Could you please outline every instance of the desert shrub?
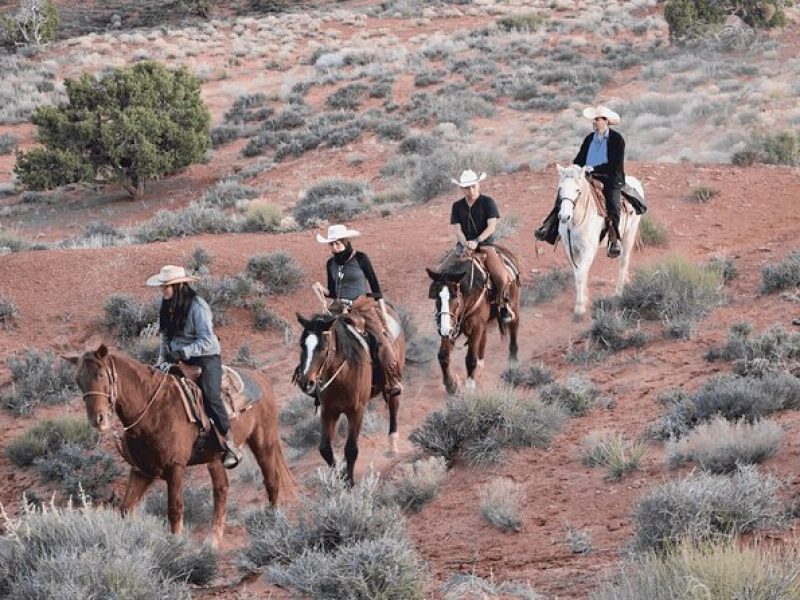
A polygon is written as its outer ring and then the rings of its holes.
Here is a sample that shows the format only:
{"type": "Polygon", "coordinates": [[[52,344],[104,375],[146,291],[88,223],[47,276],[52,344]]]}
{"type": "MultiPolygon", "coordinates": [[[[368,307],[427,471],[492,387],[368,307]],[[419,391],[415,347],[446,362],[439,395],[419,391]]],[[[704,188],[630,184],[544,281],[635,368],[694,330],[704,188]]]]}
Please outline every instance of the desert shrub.
{"type": "Polygon", "coordinates": [[[762,144],[761,162],[769,164],[773,164],[794,166],[800,164],[800,142],[795,134],[789,130],[772,135],[766,135],[761,142],[762,144]]]}
{"type": "Polygon", "coordinates": [[[636,529],[633,546],[639,551],[666,550],[685,539],[697,542],[716,539],[781,524],[783,511],[777,492],[781,483],[771,475],[761,475],[755,466],[744,466],[731,475],[716,475],[703,473],[691,474],[679,480],[667,482],[650,491],[635,508],[633,518],[636,529]]]}
{"type": "Polygon", "coordinates": [[[57,449],[43,457],[35,459],[34,463],[41,478],[48,482],[58,482],[66,495],[77,498],[84,493],[92,498],[102,498],[108,496],[108,485],[114,481],[122,472],[114,457],[106,452],[98,448],[88,450],[82,446],[69,442],[64,442],[57,449]]]}
{"type": "Polygon", "coordinates": [[[735,471],[739,465],[759,463],[776,454],[783,437],[783,429],[772,420],[762,420],[751,423],[741,420],[733,423],[719,416],[708,422],[701,424],[687,435],[677,440],[670,440],[666,447],[667,459],[670,467],[674,468],[693,460],[702,470],[714,473],[730,473],[735,471]]]}
{"type": "Polygon", "coordinates": [[[10,154],[17,146],[20,140],[14,135],[9,133],[4,133],[0,135],[0,155],[10,154]]]}
{"type": "Polygon", "coordinates": [[[503,17],[497,20],[497,25],[500,29],[511,32],[534,32],[547,21],[547,17],[539,13],[523,13],[503,17]]]}
{"type": "Polygon", "coordinates": [[[281,409],[279,413],[279,420],[282,425],[294,425],[310,416],[315,417],[314,399],[303,393],[298,393],[288,400],[281,409]]]}
{"type": "Polygon", "coordinates": [[[36,245],[23,237],[14,231],[2,229],[0,227],[0,249],[1,249],[11,252],[20,252],[30,250],[46,249],[46,246],[36,245]]]}
{"type": "Polygon", "coordinates": [[[687,199],[692,202],[701,203],[706,203],[715,197],[719,195],[720,191],[719,189],[705,185],[701,185],[694,188],[687,199]]]}
{"type": "Polygon", "coordinates": [[[125,294],[113,294],[107,298],[104,307],[104,326],[111,330],[116,331],[120,339],[127,340],[138,336],[148,325],[158,322],[159,318],[158,312],[159,308],[158,304],[151,302],[141,302],[132,296],[125,294]]]}
{"type": "Polygon", "coordinates": [[[639,236],[643,245],[649,247],[662,247],[667,245],[668,241],[668,234],[666,228],[654,220],[648,214],[640,219],[639,232],[639,236]]]}
{"type": "Polygon", "coordinates": [[[624,288],[620,301],[620,308],[629,310],[645,319],[663,321],[669,334],[675,337],[687,338],[691,334],[697,321],[722,300],[722,277],[720,272],[706,266],[695,265],[680,257],[671,257],[653,266],[638,270],[632,282],[624,288]]]}
{"type": "Polygon", "coordinates": [[[224,122],[229,123],[238,124],[253,121],[261,121],[272,115],[272,110],[267,107],[268,99],[267,95],[260,92],[255,93],[240,95],[234,101],[230,108],[225,114],[223,118],[224,122]]]}
{"type": "Polygon", "coordinates": [[[19,310],[14,302],[4,297],[0,296],[0,326],[7,330],[12,327],[19,316],[19,310]]]}
{"type": "Polygon", "coordinates": [[[712,378],[691,395],[678,390],[660,396],[660,401],[665,407],[665,412],[659,420],[652,428],[651,433],[656,437],[662,439],[685,436],[691,430],[700,424],[719,416],[733,422],[743,418],[747,422],[754,422],[778,411],[800,407],[800,380],[790,375],[782,373],[776,373],[767,378],[745,377],[734,375],[722,375],[712,378]]]}
{"type": "Polygon", "coordinates": [[[791,252],[787,259],[782,262],[774,264],[769,264],[762,267],[762,280],[761,293],[772,293],[795,287],[800,286],[800,250],[796,250],[791,252]]]}
{"type": "Polygon", "coordinates": [[[217,148],[233,141],[245,135],[244,129],[240,126],[221,125],[213,128],[210,131],[210,140],[213,148],[217,148]]]}
{"type": "Polygon", "coordinates": [[[426,134],[419,134],[406,137],[400,144],[398,149],[401,154],[427,156],[436,151],[439,146],[439,141],[433,136],[426,134]]]}
{"type": "Polygon", "coordinates": [[[414,85],[417,87],[425,87],[442,83],[447,75],[446,71],[440,70],[426,70],[415,74],[414,79],[414,85]]]}
{"type": "Polygon", "coordinates": [[[554,378],[552,370],[543,363],[539,362],[525,366],[521,365],[514,365],[507,368],[501,373],[501,380],[512,387],[529,389],[539,387],[553,382],[554,378]]]}
{"type": "Polygon", "coordinates": [[[537,276],[535,280],[522,286],[521,297],[521,306],[526,307],[537,305],[546,302],[562,292],[572,279],[573,275],[569,270],[560,268],[555,268],[548,272],[537,276]]]}
{"type": "Polygon", "coordinates": [[[158,325],[154,322],[138,336],[127,341],[123,348],[131,357],[145,364],[156,365],[160,352],[160,337],[158,334],[158,325]]]}
{"type": "Polygon", "coordinates": [[[354,110],[358,109],[368,89],[367,86],[361,83],[350,83],[340,88],[328,96],[326,103],[330,108],[338,110],[344,109],[347,110],[354,110]]]}
{"type": "Polygon", "coordinates": [[[650,552],[642,555],[634,562],[626,563],[621,573],[592,594],[592,600],[690,600],[698,590],[707,598],[790,598],[800,595],[800,571],[797,557],[793,551],[784,551],[768,545],[747,546],[736,541],[702,544],[684,541],[662,553],[650,552]]]}
{"type": "Polygon", "coordinates": [[[447,473],[447,467],[443,457],[429,457],[431,458],[416,460],[411,463],[402,463],[396,467],[384,493],[384,496],[405,510],[416,512],[436,497],[447,473]]]}
{"type": "Polygon", "coordinates": [[[186,538],[170,534],[160,521],[151,517],[135,515],[122,518],[116,510],[103,508],[96,509],[85,504],[78,508],[25,510],[18,519],[7,524],[7,532],[0,540],[0,590],[10,598],[155,598],[159,597],[182,598],[192,595],[188,583],[203,585],[216,576],[216,558],[212,550],[205,546],[196,549],[196,543],[186,538]]]}
{"type": "Polygon", "coordinates": [[[389,120],[379,123],[375,128],[376,133],[382,138],[394,141],[402,141],[408,134],[408,127],[403,122],[396,120],[389,120]]]}
{"type": "Polygon", "coordinates": [[[134,232],[135,239],[141,243],[151,243],[206,233],[228,233],[237,230],[236,222],[219,208],[201,205],[197,203],[192,203],[183,209],[176,211],[159,210],[151,219],[138,227],[134,232]]]}
{"type": "Polygon", "coordinates": [[[296,205],[292,214],[300,225],[307,226],[317,221],[324,220],[346,221],[366,210],[370,192],[369,187],[364,183],[359,181],[342,179],[330,179],[317,184],[307,190],[303,197],[296,205]]]}
{"type": "Polygon", "coordinates": [[[780,371],[792,373],[800,366],[800,333],[786,331],[780,326],[775,326],[757,337],[751,339],[752,328],[749,323],[739,322],[730,327],[725,345],[719,346],[712,346],[706,354],[706,359],[710,361],[719,360],[734,361],[734,371],[741,375],[759,375],[780,371]]]}
{"type": "Polygon", "coordinates": [[[647,342],[648,338],[647,334],[639,328],[629,311],[616,309],[611,302],[594,302],[592,309],[592,322],[587,333],[592,345],[602,352],[617,352],[629,348],[640,348],[647,342]]]}
{"type": "Polygon", "coordinates": [[[584,416],[595,406],[600,393],[598,389],[590,382],[580,377],[572,377],[567,380],[566,384],[552,383],[541,388],[539,392],[539,399],[547,405],[560,407],[568,414],[572,416],[584,416]]]}
{"type": "Polygon", "coordinates": [[[120,183],[133,195],[142,195],[147,181],[178,170],[201,160],[210,146],[209,133],[210,115],[201,98],[199,80],[185,69],[171,70],[155,62],[141,62],[129,68],[113,69],[99,79],[87,72],[78,80],[65,79],[68,101],[57,106],[45,105],[38,107],[31,120],[38,128],[38,138],[44,146],[18,154],[14,171],[25,186],[36,190],[50,189],[70,183],[109,179],[120,183]]]}
{"type": "Polygon", "coordinates": [[[276,312],[268,307],[261,305],[254,306],[254,322],[255,328],[261,331],[270,330],[282,332],[290,328],[290,323],[276,312]]]}
{"type": "Polygon", "coordinates": [[[483,516],[489,523],[501,530],[520,532],[522,524],[521,511],[520,505],[523,499],[523,492],[520,484],[508,478],[498,476],[481,488],[480,510],[483,516]]]}
{"type": "Polygon", "coordinates": [[[474,573],[455,573],[442,586],[443,600],[498,600],[502,599],[537,600],[542,600],[544,597],[536,593],[527,583],[507,582],[495,582],[492,578],[486,579],[474,573]]]}
{"type": "Polygon", "coordinates": [[[25,467],[33,465],[36,460],[57,452],[63,444],[68,443],[87,448],[97,443],[99,435],[91,426],[86,419],[61,419],[40,421],[28,429],[21,435],[8,442],[5,448],[5,453],[16,466],[25,467]]]}
{"type": "Polygon", "coordinates": [[[18,415],[30,415],[34,413],[37,406],[59,404],[68,401],[77,391],[74,381],[74,370],[70,364],[57,358],[51,351],[40,352],[34,349],[27,349],[20,358],[13,357],[8,360],[8,366],[11,373],[12,387],[11,392],[2,396],[2,405],[18,415]]]}
{"type": "Polygon", "coordinates": [[[739,273],[735,263],[732,258],[721,256],[714,256],[709,261],[709,267],[716,270],[721,271],[723,282],[727,284],[729,282],[738,277],[739,273]]]}
{"type": "Polygon", "coordinates": [[[595,431],[584,437],[581,444],[580,455],[582,462],[586,465],[592,467],[598,466],[608,468],[606,478],[610,480],[619,480],[627,473],[639,468],[640,461],[647,447],[641,442],[631,442],[623,438],[622,434],[606,431],[595,431]]]}
{"type": "Polygon", "coordinates": [[[245,220],[242,228],[244,231],[253,232],[261,231],[268,232],[274,232],[280,229],[283,213],[282,209],[280,205],[268,202],[256,201],[249,203],[245,212],[245,220]]]}
{"type": "Polygon", "coordinates": [[[242,184],[233,179],[227,179],[217,182],[212,188],[205,192],[200,202],[202,206],[209,206],[223,208],[227,208],[235,205],[239,200],[247,200],[256,198],[261,194],[258,190],[250,186],[242,184]]]}
{"type": "MultiPolygon", "coordinates": [[[[198,487],[186,486],[183,493],[184,509],[183,516],[185,524],[189,526],[207,525],[211,522],[213,507],[211,492],[208,487],[198,487]]],[[[144,502],[144,512],[166,521],[168,517],[168,498],[165,490],[160,489],[148,494],[144,502]]]]}
{"type": "Polygon", "coordinates": [[[288,253],[279,251],[249,257],[245,272],[248,277],[261,283],[268,292],[276,294],[286,294],[297,290],[303,281],[304,274],[302,269],[295,259],[288,253]]]}
{"type": "Polygon", "coordinates": [[[565,542],[573,554],[582,555],[588,555],[592,549],[592,539],[591,532],[587,529],[579,530],[565,523],[565,542]]]}
{"type": "Polygon", "coordinates": [[[12,48],[23,45],[33,45],[37,46],[53,40],[60,22],[59,11],[52,0],[22,0],[16,13],[12,15],[6,14],[0,16],[0,45],[12,48]]]}
{"type": "Polygon", "coordinates": [[[186,267],[189,272],[196,274],[208,274],[210,265],[213,263],[214,257],[210,252],[201,246],[197,246],[193,250],[190,256],[186,262],[186,267]]]}
{"type": "Polygon", "coordinates": [[[231,277],[205,277],[192,285],[197,292],[209,305],[213,314],[214,323],[218,325],[226,322],[227,316],[227,309],[231,307],[244,307],[252,296],[261,294],[263,290],[263,285],[248,276],[239,275],[231,277]]]}
{"type": "Polygon", "coordinates": [[[243,553],[244,566],[262,568],[270,581],[283,587],[291,587],[304,596],[318,599],[331,598],[367,599],[372,598],[401,598],[412,600],[423,598],[426,575],[423,565],[405,534],[405,521],[398,515],[395,507],[382,505],[378,491],[379,476],[370,473],[352,488],[333,470],[325,469],[318,472],[316,498],[301,498],[302,506],[293,522],[280,510],[269,508],[253,512],[246,517],[245,524],[250,537],[250,545],[243,553]]]}
{"type": "Polygon", "coordinates": [[[423,423],[410,434],[409,438],[417,447],[434,456],[441,456],[451,465],[460,458],[473,465],[486,464],[495,464],[503,460],[505,448],[546,447],[552,436],[561,426],[566,418],[565,409],[558,405],[548,405],[530,395],[524,394],[510,388],[501,388],[494,390],[486,390],[448,401],[444,409],[429,414],[423,423]]]}
{"type": "Polygon", "coordinates": [[[727,16],[735,14],[740,17],[747,25],[757,28],[766,28],[780,26],[785,23],[786,19],[783,9],[784,3],[780,0],[747,0],[743,1],[727,0],[722,1],[706,0],[668,0],[664,6],[664,17],[669,27],[670,35],[673,39],[678,39],[705,33],[710,26],[717,25],[723,22],[727,16]]]}

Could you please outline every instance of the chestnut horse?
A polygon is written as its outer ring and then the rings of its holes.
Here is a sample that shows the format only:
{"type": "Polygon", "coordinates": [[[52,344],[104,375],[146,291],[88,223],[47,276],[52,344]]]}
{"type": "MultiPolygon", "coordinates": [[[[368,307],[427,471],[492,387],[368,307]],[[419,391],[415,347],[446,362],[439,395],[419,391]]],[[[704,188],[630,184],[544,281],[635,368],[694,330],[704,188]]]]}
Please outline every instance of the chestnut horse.
{"type": "MultiPolygon", "coordinates": [[[[346,463],[346,477],[350,485],[354,483],[354,466],[359,452],[358,443],[364,412],[370,399],[382,392],[384,384],[384,370],[371,355],[369,344],[359,331],[364,329],[364,322],[355,311],[337,316],[317,314],[309,320],[297,313],[298,322],[304,327],[300,342],[300,362],[294,371],[293,380],[306,394],[313,396],[321,407],[321,437],[319,449],[321,455],[330,467],[336,466],[331,442],[340,415],[345,414],[348,421],[348,434],[344,451],[346,463]]],[[[383,395],[389,410],[388,454],[395,455],[398,451],[397,416],[400,398],[383,395]]],[[[405,363],[405,339],[395,312],[392,316],[397,329],[396,352],[401,374],[405,363]]]]}
{"type": "MultiPolygon", "coordinates": [[[[183,497],[184,477],[187,466],[206,463],[213,485],[214,510],[210,543],[216,547],[223,537],[225,510],[229,484],[218,445],[212,441],[195,457],[193,451],[199,432],[198,426],[189,421],[182,402],[176,378],[101,345],[96,351],[90,351],[79,357],[68,357],[68,361],[78,365],[76,380],[82,392],[89,423],[102,432],[110,430],[114,412],[123,425],[123,434],[118,445],[123,458],[131,465],[128,482],[121,508],[123,516],[132,511],[157,477],[166,480],[168,492],[168,516],[172,533],[181,534],[183,527],[183,497]]],[[[276,401],[268,380],[257,371],[241,370],[260,389],[261,397],[251,408],[230,421],[236,444],[247,443],[259,464],[270,503],[276,505],[280,492],[292,491],[294,484],[279,441],[276,401]]]]}
{"type": "Polygon", "coordinates": [[[488,325],[492,319],[497,319],[501,336],[505,336],[506,327],[509,333],[509,360],[516,361],[518,348],[517,342],[520,310],[520,285],[518,260],[508,249],[498,247],[499,253],[506,256],[513,263],[516,272],[509,289],[509,303],[514,313],[512,322],[504,323],[499,319],[497,306],[491,300],[490,280],[487,272],[478,258],[470,253],[455,261],[448,261],[441,268],[442,272],[425,269],[432,280],[429,290],[429,298],[436,300],[435,320],[441,341],[438,357],[446,390],[451,395],[456,393],[458,386],[450,371],[450,356],[457,338],[463,333],[467,338],[468,349],[465,360],[467,372],[467,389],[474,389],[477,373],[483,364],[487,339],[488,325]]]}

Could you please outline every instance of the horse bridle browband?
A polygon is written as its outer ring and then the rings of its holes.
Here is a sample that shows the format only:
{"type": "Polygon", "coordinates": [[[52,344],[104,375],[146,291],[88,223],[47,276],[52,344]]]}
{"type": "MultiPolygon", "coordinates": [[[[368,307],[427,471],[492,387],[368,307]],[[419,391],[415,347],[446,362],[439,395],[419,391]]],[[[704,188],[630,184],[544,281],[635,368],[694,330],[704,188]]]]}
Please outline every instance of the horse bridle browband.
{"type": "MultiPolygon", "coordinates": [[[[116,412],[117,396],[118,398],[117,384],[118,380],[116,368],[113,360],[109,355],[108,364],[94,357],[86,359],[97,363],[104,369],[111,385],[110,393],[91,390],[83,393],[84,402],[87,396],[95,395],[109,398],[109,402],[112,412],[116,412]]],[[[167,373],[163,373],[163,377],[159,383],[157,388],[147,405],[140,415],[136,418],[132,424],[123,427],[121,431],[126,432],[138,425],[155,401],[167,380],[169,376],[167,373]]]]}

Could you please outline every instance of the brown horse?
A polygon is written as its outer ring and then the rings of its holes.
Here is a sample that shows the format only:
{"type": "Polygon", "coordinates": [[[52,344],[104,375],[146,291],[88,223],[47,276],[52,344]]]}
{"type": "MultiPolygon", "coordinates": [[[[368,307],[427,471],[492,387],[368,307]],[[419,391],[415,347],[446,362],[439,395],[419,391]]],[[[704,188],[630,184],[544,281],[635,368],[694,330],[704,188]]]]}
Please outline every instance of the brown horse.
{"type": "Polygon", "coordinates": [[[498,317],[498,308],[492,300],[488,273],[478,258],[470,253],[460,259],[447,261],[440,272],[425,269],[432,280],[429,290],[429,298],[437,300],[435,318],[441,341],[438,357],[446,390],[451,395],[456,393],[458,386],[450,371],[450,355],[457,339],[463,333],[467,338],[468,349],[465,360],[467,372],[467,389],[474,389],[477,372],[483,365],[489,321],[497,319],[501,336],[505,336],[506,327],[510,335],[509,348],[509,360],[516,361],[518,348],[517,339],[519,324],[520,286],[518,260],[509,250],[497,248],[514,264],[515,275],[509,289],[509,303],[514,313],[513,321],[504,324],[498,317]]]}
{"type": "MultiPolygon", "coordinates": [[[[186,466],[206,463],[212,481],[214,506],[211,543],[216,546],[222,540],[228,487],[228,479],[217,443],[211,442],[198,453],[194,448],[200,429],[189,421],[180,397],[176,378],[101,345],[96,351],[87,352],[81,357],[68,357],[69,361],[78,365],[76,380],[82,391],[89,422],[101,432],[111,429],[114,411],[123,425],[123,433],[119,446],[120,452],[131,467],[121,510],[123,516],[133,510],[156,478],[166,479],[168,490],[168,515],[172,533],[181,534],[183,527],[183,489],[186,466]]],[[[277,504],[279,491],[293,490],[293,479],[284,458],[278,434],[276,401],[268,380],[258,372],[242,370],[242,374],[259,388],[261,399],[248,410],[231,420],[231,427],[237,444],[247,443],[259,464],[270,503],[277,504]]]]}
{"type": "MultiPolygon", "coordinates": [[[[335,461],[331,443],[340,414],[345,414],[348,421],[348,434],[344,452],[346,463],[346,477],[352,486],[354,482],[353,470],[358,454],[358,443],[364,412],[370,399],[382,391],[384,384],[384,371],[372,357],[368,342],[360,332],[364,327],[364,322],[355,312],[336,316],[318,314],[307,320],[298,313],[297,317],[304,330],[300,339],[300,362],[295,370],[293,379],[304,392],[313,396],[321,407],[321,436],[319,452],[330,467],[335,467],[335,461]]],[[[388,454],[397,454],[397,418],[400,396],[388,397],[384,394],[389,412],[388,454]]],[[[401,329],[396,340],[398,361],[402,372],[405,360],[405,340],[401,329]]]]}

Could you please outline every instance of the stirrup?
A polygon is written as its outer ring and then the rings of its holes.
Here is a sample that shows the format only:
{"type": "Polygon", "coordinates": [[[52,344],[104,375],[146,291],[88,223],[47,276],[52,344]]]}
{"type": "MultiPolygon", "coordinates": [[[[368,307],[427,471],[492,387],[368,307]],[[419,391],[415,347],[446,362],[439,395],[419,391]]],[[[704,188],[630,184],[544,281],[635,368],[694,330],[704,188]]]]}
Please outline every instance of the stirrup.
{"type": "Polygon", "coordinates": [[[513,310],[507,306],[505,306],[500,309],[501,315],[501,320],[505,323],[509,323],[513,321],[515,317],[515,314],[513,310]]]}
{"type": "Polygon", "coordinates": [[[242,453],[239,449],[235,447],[227,447],[224,454],[222,462],[223,466],[227,469],[232,469],[239,465],[243,457],[242,453]]]}

